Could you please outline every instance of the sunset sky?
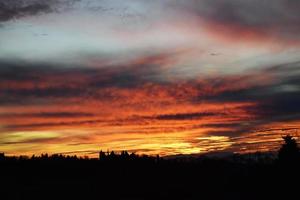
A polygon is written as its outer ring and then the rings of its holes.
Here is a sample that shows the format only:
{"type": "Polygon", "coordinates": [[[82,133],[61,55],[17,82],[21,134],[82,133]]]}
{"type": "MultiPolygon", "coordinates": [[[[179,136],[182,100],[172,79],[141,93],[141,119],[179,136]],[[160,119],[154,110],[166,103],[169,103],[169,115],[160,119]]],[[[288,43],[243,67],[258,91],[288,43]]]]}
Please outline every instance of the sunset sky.
{"type": "Polygon", "coordinates": [[[28,155],[46,153],[59,153],[96,156],[99,150],[127,150],[141,154],[152,154],[168,155],[202,153],[218,151],[235,152],[247,152],[276,150],[281,141],[281,136],[288,133],[296,135],[300,122],[300,1],[290,0],[114,0],[0,0],[0,151],[10,155],[28,155]]]}

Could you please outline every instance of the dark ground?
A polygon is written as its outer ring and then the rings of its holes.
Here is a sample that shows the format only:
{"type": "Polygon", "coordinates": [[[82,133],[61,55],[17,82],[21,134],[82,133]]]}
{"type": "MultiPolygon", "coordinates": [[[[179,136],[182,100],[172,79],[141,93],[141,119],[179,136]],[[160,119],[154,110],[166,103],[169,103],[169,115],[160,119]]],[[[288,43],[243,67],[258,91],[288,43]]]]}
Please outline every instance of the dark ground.
{"type": "Polygon", "coordinates": [[[31,159],[13,158],[4,158],[0,159],[1,180],[0,195],[2,200],[29,199],[113,199],[182,199],[186,200],[191,199],[228,199],[232,200],[239,199],[243,200],[268,199],[299,199],[299,164],[298,160],[287,161],[282,159],[272,158],[263,154],[245,155],[237,155],[224,158],[196,158],[184,160],[168,160],[152,157],[141,157],[124,154],[120,156],[107,156],[100,159],[79,159],[72,157],[55,156],[49,157],[45,156],[31,159]]]}

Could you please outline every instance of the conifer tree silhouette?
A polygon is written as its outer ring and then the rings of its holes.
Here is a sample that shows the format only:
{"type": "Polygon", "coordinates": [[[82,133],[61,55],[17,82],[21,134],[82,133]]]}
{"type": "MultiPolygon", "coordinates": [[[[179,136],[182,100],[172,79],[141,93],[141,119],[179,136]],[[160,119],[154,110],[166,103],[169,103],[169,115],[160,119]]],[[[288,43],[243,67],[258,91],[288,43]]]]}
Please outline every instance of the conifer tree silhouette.
{"type": "Polygon", "coordinates": [[[295,139],[291,135],[287,135],[283,137],[282,137],[285,143],[283,144],[278,153],[278,157],[280,161],[289,163],[294,162],[299,160],[299,148],[295,139]]]}

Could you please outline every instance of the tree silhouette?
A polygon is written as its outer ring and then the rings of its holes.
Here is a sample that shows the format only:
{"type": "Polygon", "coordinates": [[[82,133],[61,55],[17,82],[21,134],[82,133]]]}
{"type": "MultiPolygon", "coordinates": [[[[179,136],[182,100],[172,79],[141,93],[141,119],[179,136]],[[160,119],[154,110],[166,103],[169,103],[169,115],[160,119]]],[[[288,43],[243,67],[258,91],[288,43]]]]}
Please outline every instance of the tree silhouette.
{"type": "Polygon", "coordinates": [[[295,139],[291,135],[287,135],[283,137],[282,137],[285,143],[282,146],[279,151],[278,156],[278,157],[280,161],[289,163],[294,162],[298,160],[299,160],[299,148],[295,139]]]}
{"type": "Polygon", "coordinates": [[[99,160],[103,160],[102,161],[106,160],[106,155],[104,151],[103,153],[102,149],[99,153],[99,160]]]}
{"type": "Polygon", "coordinates": [[[5,158],[5,154],[0,152],[0,160],[4,159],[2,160],[4,160],[5,158]]]}

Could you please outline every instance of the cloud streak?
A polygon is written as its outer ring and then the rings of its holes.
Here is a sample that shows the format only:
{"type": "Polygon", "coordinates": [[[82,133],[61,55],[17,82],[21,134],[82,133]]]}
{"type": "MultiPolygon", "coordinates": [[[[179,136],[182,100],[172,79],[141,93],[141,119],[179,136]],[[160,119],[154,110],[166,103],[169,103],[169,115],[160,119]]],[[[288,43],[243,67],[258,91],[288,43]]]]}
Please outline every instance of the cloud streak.
{"type": "Polygon", "coordinates": [[[92,117],[93,115],[92,113],[76,112],[42,112],[40,113],[8,113],[0,114],[0,118],[28,118],[26,117],[33,118],[75,118],[88,117],[92,117]]]}
{"type": "Polygon", "coordinates": [[[188,120],[199,119],[201,118],[215,116],[220,114],[213,113],[209,113],[203,112],[205,113],[184,113],[170,114],[158,115],[156,118],[156,119],[161,120],[188,120]]]}

